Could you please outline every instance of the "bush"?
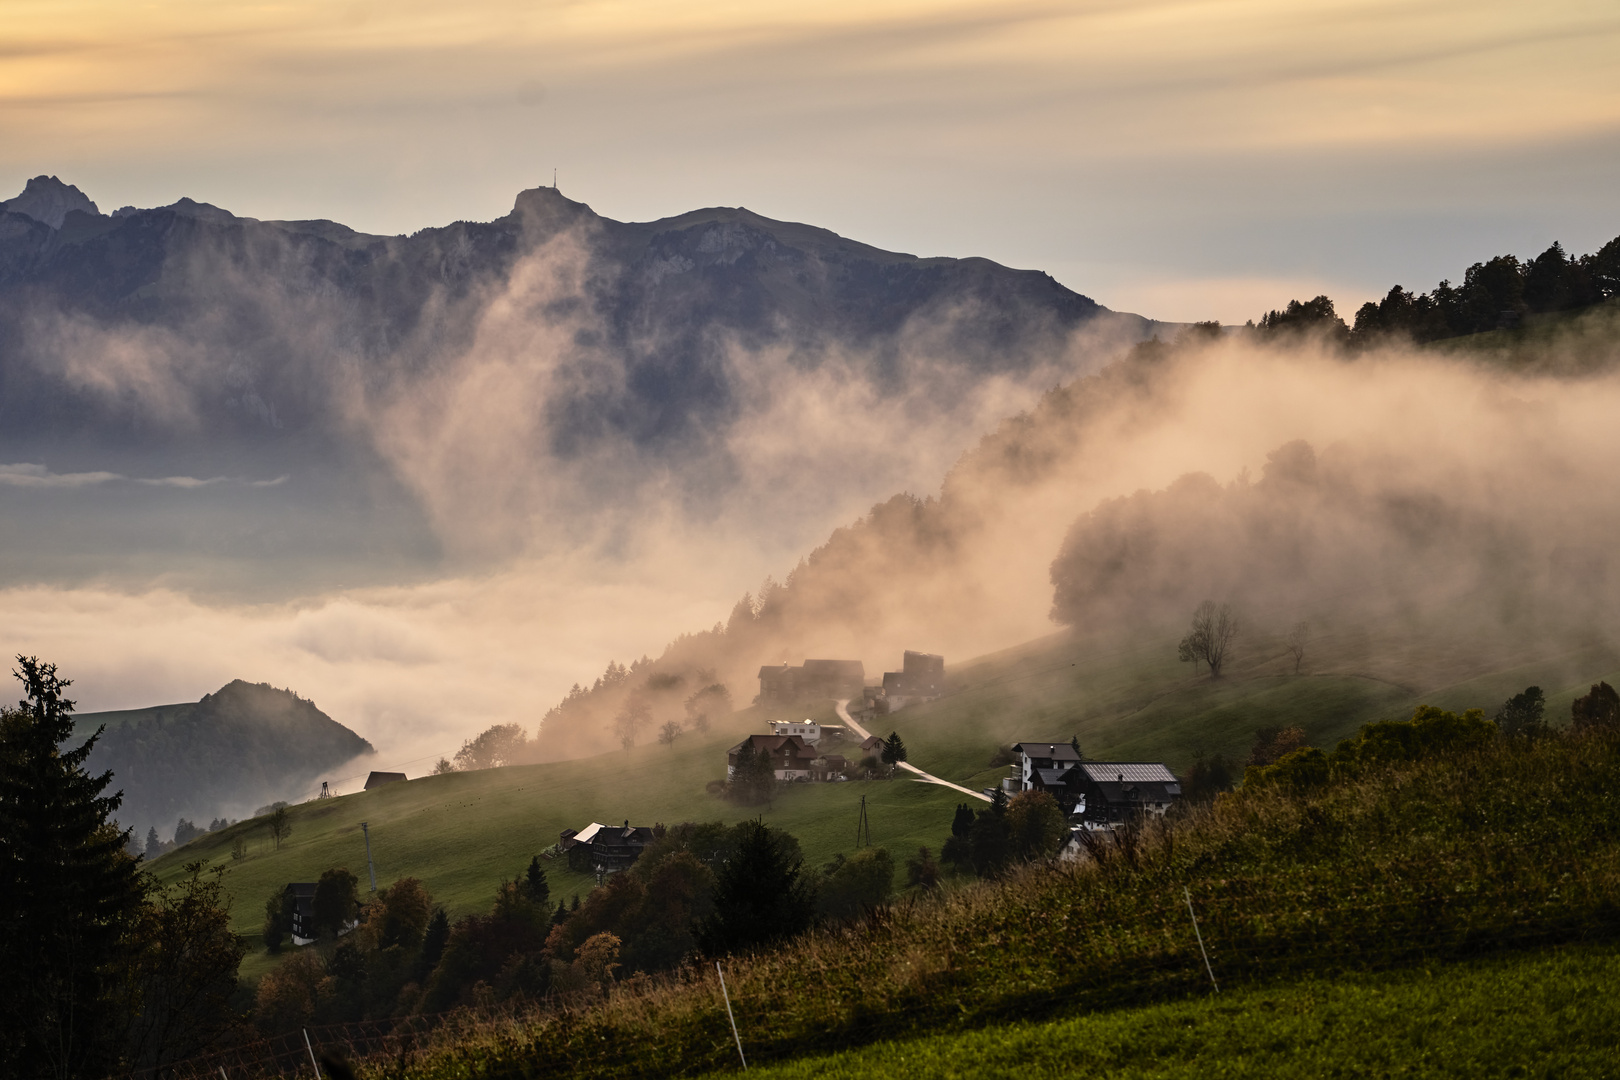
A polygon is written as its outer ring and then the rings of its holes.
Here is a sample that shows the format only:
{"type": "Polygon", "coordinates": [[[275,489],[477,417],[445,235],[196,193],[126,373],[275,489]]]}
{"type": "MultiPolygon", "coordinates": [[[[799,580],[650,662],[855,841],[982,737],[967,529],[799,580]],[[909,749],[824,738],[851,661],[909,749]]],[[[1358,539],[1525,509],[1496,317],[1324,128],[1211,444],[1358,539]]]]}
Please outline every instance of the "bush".
{"type": "Polygon", "coordinates": [[[840,855],[825,869],[818,893],[817,907],[823,916],[832,920],[845,921],[857,918],[887,902],[893,895],[894,862],[885,848],[866,848],[847,859],[840,855]]]}
{"type": "Polygon", "coordinates": [[[1050,857],[1059,851],[1069,836],[1065,816],[1052,795],[1044,791],[1024,791],[1010,799],[1005,817],[1012,858],[1027,861],[1050,857]]]}

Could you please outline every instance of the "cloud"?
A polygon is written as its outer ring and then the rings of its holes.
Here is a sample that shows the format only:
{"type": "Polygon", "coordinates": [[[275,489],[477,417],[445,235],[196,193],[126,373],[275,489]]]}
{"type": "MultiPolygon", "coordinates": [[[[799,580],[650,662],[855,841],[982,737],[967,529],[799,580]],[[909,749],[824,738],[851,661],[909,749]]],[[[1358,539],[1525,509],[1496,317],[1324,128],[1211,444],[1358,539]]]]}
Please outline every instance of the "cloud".
{"type": "Polygon", "coordinates": [[[78,489],[122,482],[154,487],[193,489],[225,484],[235,484],[254,488],[275,487],[286,483],[290,477],[286,475],[264,480],[248,480],[218,476],[204,479],[186,476],[173,476],[150,478],[131,477],[107,471],[93,471],[69,473],[54,473],[41,463],[0,464],[0,486],[46,489],[78,489]]]}

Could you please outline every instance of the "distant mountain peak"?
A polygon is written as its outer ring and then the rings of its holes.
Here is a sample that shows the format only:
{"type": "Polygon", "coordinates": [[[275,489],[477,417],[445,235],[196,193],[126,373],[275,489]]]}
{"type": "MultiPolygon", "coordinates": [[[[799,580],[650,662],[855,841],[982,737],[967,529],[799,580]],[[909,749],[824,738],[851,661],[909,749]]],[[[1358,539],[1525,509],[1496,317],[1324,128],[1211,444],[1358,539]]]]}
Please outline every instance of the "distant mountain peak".
{"type": "Polygon", "coordinates": [[[68,212],[77,210],[93,216],[101,216],[96,204],[74,185],[64,183],[55,176],[42,175],[28,180],[22,193],[0,205],[7,212],[22,214],[48,225],[53,229],[60,229],[68,212]]]}

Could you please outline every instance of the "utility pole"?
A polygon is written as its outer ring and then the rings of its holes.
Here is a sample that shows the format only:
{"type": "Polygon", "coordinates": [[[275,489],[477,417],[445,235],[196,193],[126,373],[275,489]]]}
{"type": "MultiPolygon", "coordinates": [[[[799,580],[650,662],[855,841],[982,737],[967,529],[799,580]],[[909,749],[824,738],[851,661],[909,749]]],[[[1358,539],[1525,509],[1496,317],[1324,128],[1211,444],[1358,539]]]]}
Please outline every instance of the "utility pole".
{"type": "Polygon", "coordinates": [[[369,832],[367,823],[363,821],[361,824],[364,836],[367,856],[368,868],[370,879],[370,891],[376,894],[377,888],[375,870],[372,860],[371,851],[369,844],[369,832]]]}
{"type": "Polygon", "coordinates": [[[864,842],[867,847],[871,845],[869,829],[869,823],[866,806],[866,797],[863,793],[861,799],[855,847],[859,849],[864,842]]]}

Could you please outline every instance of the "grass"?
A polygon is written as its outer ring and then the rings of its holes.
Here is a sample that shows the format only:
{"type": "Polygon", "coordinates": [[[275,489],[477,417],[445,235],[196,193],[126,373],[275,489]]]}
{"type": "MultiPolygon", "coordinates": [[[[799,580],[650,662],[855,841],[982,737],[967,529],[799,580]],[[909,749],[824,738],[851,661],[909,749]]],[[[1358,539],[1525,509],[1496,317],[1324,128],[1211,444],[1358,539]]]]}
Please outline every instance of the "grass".
{"type": "MultiPolygon", "coordinates": [[[[362,821],[367,822],[380,887],[406,875],[420,878],[452,917],[488,910],[499,882],[520,875],[534,855],[556,843],[562,830],[595,821],[645,823],[714,820],[733,822],[756,816],[799,837],[809,868],[818,868],[839,852],[853,853],[860,799],[866,797],[872,840],[902,860],[924,844],[935,849],[946,835],[959,794],[906,780],[787,786],[770,807],[739,807],[705,792],[706,782],[724,776],[725,750],[764,723],[749,709],[704,735],[688,734],[669,747],[654,744],[583,760],[429,777],[291,807],[292,832],[279,851],[273,848],[262,820],[248,821],[202,837],[154,862],[153,868],[162,880],[175,880],[186,862],[204,857],[226,868],[225,884],[234,898],[231,927],[257,944],[266,899],[290,881],[314,881],[326,867],[346,866],[368,887],[362,821]],[[233,862],[230,849],[238,836],[249,838],[250,857],[233,862]]],[[[569,871],[561,859],[544,862],[554,898],[587,893],[595,880],[569,871]]],[[[242,964],[242,977],[254,980],[280,961],[256,946],[242,964]]]]}
{"type": "MultiPolygon", "coordinates": [[[[728,961],[726,976],[737,1016],[756,1066],[821,1054],[831,1047],[869,1045],[1120,1008],[1183,1001],[1208,994],[1203,958],[1191,931],[1187,895],[1195,907],[1214,970],[1228,994],[1251,994],[1302,978],[1325,982],[1566,944],[1612,945],[1620,929],[1620,784],[1620,735],[1554,737],[1529,744],[1501,740],[1485,750],[1381,769],[1298,797],[1276,789],[1251,792],[1101,854],[1098,862],[1033,867],[1005,882],[961,889],[936,902],[903,903],[859,927],[812,932],[780,950],[728,961]]],[[[423,1080],[516,1075],[672,1076],[729,1069],[734,1051],[713,971],[695,967],[674,978],[627,984],[593,1007],[574,1007],[445,1039],[402,1074],[423,1080]]]]}
{"type": "Polygon", "coordinates": [[[1600,678],[1615,682],[1620,671],[1620,650],[1607,640],[1570,644],[1547,643],[1528,651],[1522,642],[1484,640],[1459,646],[1457,634],[1383,628],[1375,635],[1358,626],[1317,628],[1302,672],[1297,675],[1280,639],[1256,631],[1243,640],[1219,680],[1194,676],[1189,665],[1177,661],[1173,634],[1125,634],[1092,638],[1058,634],[954,667],[948,676],[948,696],[907,708],[877,723],[902,732],[914,763],[945,778],[978,786],[995,784],[1007,770],[988,765],[995,748],[1022,739],[1079,740],[1086,755],[1100,759],[1165,761],[1175,770],[1185,769],[1199,751],[1243,760],[1259,727],[1301,725],[1312,744],[1329,747],[1371,721],[1409,718],[1416,704],[1433,704],[1452,709],[1483,707],[1489,716],[1507,698],[1534,683],[1547,691],[1549,716],[1557,723],[1568,717],[1570,702],[1600,678]]]}
{"type": "Polygon", "coordinates": [[[1348,974],[1331,980],[1317,978],[1144,1007],[938,1034],[750,1069],[749,1075],[778,1080],[813,1077],[832,1080],[898,1076],[951,1078],[1103,1075],[1115,1080],[1154,1080],[1172,1077],[1356,1077],[1373,1076],[1594,1078],[1620,1076],[1620,1000],[1612,991],[1620,982],[1620,950],[1607,946],[1564,948],[1393,972],[1348,974]]]}
{"type": "MultiPolygon", "coordinates": [[[[1243,759],[1257,727],[1300,723],[1315,744],[1328,746],[1368,721],[1407,717],[1419,702],[1458,708],[1495,705],[1532,682],[1548,691],[1550,716],[1567,716],[1570,701],[1600,677],[1620,684],[1620,654],[1609,642],[1545,647],[1528,656],[1521,645],[1458,644],[1455,635],[1385,632],[1325,625],[1317,629],[1303,674],[1295,675],[1280,641],[1257,632],[1242,640],[1221,680],[1198,677],[1175,659],[1173,634],[1117,634],[1102,640],[1059,634],[952,667],[947,698],[906,708],[874,726],[902,731],[913,763],[950,780],[981,788],[999,782],[1006,769],[987,764],[996,747],[1021,738],[1078,738],[1090,757],[1161,760],[1183,770],[1199,749],[1243,759]]],[[[688,733],[672,747],[649,745],[581,760],[424,778],[292,807],[293,834],[278,852],[261,821],[249,821],[200,838],[153,864],[161,879],[175,880],[185,862],[202,857],[226,867],[235,932],[257,941],[265,899],[290,881],[314,880],[326,867],[346,866],[366,883],[362,821],[368,822],[380,886],[406,875],[421,878],[453,917],[486,910],[498,883],[519,873],[533,855],[555,843],[561,830],[590,822],[735,821],[756,815],[799,836],[811,868],[852,850],[859,800],[866,795],[873,840],[902,860],[923,845],[938,849],[960,794],[908,781],[792,786],[769,808],[740,808],[705,793],[705,783],[723,776],[725,750],[745,734],[764,730],[765,713],[747,708],[703,734],[688,733]],[[229,852],[238,835],[249,839],[249,858],[234,863],[229,852]]],[[[546,864],[554,895],[585,894],[595,882],[556,861],[546,864]]],[[[241,969],[251,981],[280,961],[255,947],[241,969]]],[[[833,719],[830,705],[808,711],[825,721],[833,719]]]]}

